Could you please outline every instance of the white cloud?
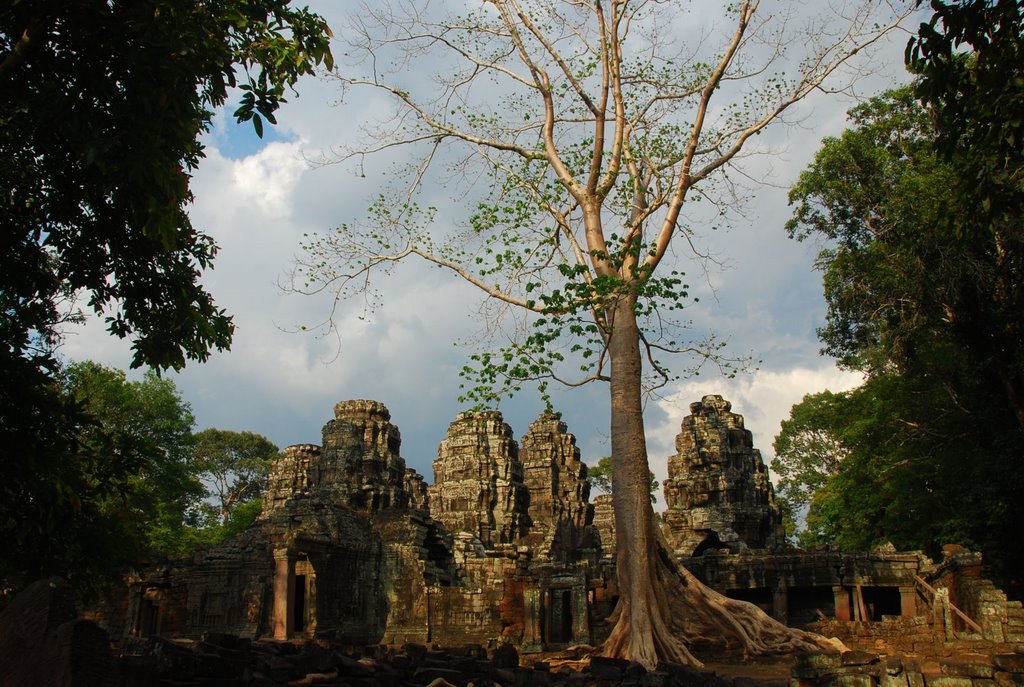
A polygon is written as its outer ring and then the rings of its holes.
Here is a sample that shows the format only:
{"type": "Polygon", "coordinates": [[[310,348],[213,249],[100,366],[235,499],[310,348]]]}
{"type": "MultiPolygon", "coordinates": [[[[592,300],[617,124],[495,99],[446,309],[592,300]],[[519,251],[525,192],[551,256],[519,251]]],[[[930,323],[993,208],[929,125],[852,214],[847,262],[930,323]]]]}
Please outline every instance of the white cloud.
{"type": "Polygon", "coordinates": [[[667,458],[675,453],[675,437],[679,433],[682,420],[689,412],[689,404],[700,400],[704,395],[718,394],[732,403],[732,412],[743,415],[745,427],[753,433],[754,447],[759,449],[766,464],[770,463],[773,456],[772,443],[781,428],[781,422],[788,418],[793,405],[800,402],[804,396],[828,389],[834,392],[845,391],[856,387],[864,381],[861,374],[840,369],[825,361],[814,367],[801,367],[785,370],[765,370],[731,379],[688,380],[680,384],[669,394],[655,404],[662,418],[647,427],[648,445],[652,468],[661,482],[667,475],[667,458]]]}
{"type": "Polygon", "coordinates": [[[301,143],[272,142],[257,153],[233,163],[233,194],[246,202],[254,203],[269,218],[286,218],[292,210],[291,196],[304,171],[309,167],[300,155],[301,143]]]}

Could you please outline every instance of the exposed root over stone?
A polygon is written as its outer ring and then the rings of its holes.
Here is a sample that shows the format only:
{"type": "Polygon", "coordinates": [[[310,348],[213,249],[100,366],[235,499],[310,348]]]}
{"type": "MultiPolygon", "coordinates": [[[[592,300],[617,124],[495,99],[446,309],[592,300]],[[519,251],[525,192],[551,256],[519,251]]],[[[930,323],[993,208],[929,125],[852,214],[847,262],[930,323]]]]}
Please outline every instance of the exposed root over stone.
{"type": "Polygon", "coordinates": [[[820,635],[789,627],[775,620],[754,604],[726,597],[703,584],[672,557],[659,537],[656,554],[649,563],[652,584],[641,586],[631,600],[640,606],[632,608],[625,593],[610,620],[615,625],[602,650],[602,654],[636,661],[652,670],[661,660],[701,667],[702,663],[690,650],[697,644],[719,644],[728,649],[741,652],[745,658],[759,655],[791,653],[798,650],[836,652],[840,650],[833,642],[820,635]]]}

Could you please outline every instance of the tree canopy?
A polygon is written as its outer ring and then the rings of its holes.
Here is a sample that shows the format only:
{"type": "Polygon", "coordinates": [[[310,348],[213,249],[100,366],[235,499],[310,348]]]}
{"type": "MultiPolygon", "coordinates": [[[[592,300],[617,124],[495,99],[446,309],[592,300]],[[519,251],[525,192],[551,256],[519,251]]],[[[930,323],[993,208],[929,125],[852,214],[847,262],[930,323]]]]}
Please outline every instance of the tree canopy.
{"type": "Polygon", "coordinates": [[[178,555],[187,551],[191,516],[206,491],[189,465],[194,417],[172,382],[150,372],[140,381],[128,381],[124,373],[89,362],[71,364],[62,373],[55,394],[75,412],[76,426],[59,425],[63,443],[63,454],[44,454],[47,460],[31,485],[19,480],[5,485],[5,498],[0,501],[0,535],[9,543],[0,559],[0,578],[13,585],[46,574],[59,574],[82,586],[116,576],[152,555],[178,555]]]}
{"type": "Polygon", "coordinates": [[[11,544],[0,557],[0,582],[15,587],[42,575],[59,574],[85,590],[120,578],[127,570],[158,559],[189,556],[199,544],[214,544],[245,528],[260,514],[262,490],[272,457],[277,455],[277,446],[259,434],[208,429],[193,435],[194,416],[173,382],[150,371],[137,381],[130,380],[124,372],[89,361],[69,363],[61,372],[55,394],[72,408],[79,424],[60,428],[75,434],[65,437],[66,453],[51,456],[39,481],[26,490],[20,482],[3,484],[4,499],[0,500],[0,535],[11,544]]]}
{"type": "Polygon", "coordinates": [[[262,495],[272,463],[279,455],[279,448],[265,437],[251,432],[237,432],[212,428],[196,433],[193,450],[193,467],[209,486],[209,496],[215,500],[215,519],[222,524],[228,522],[238,506],[257,499],[262,495]]]}
{"type": "MultiPolygon", "coordinates": [[[[1019,446],[1022,436],[1020,396],[1024,358],[1021,252],[1024,229],[1020,219],[979,212],[972,182],[974,150],[945,149],[930,109],[920,105],[911,86],[882,95],[850,111],[853,127],[836,139],[828,139],[790,194],[796,208],[788,229],[796,238],[815,237],[825,242],[818,256],[828,307],[826,324],[819,332],[828,353],[868,376],[864,386],[847,394],[807,399],[793,409],[791,422],[814,428],[839,445],[828,462],[827,479],[802,480],[818,489],[811,497],[807,521],[811,538],[861,549],[890,539],[897,546],[934,552],[950,541],[980,548],[1010,590],[1019,587],[1020,553],[1014,541],[1021,522],[1014,505],[1021,500],[1019,446]]],[[[794,471],[800,468],[799,450],[780,452],[779,460],[794,471]]],[[[779,441],[791,439],[785,430],[779,441]]]]}
{"type": "Polygon", "coordinates": [[[214,109],[223,104],[241,73],[244,96],[235,116],[262,128],[262,117],[270,121],[287,88],[322,62],[330,66],[327,25],[310,11],[290,8],[287,0],[263,0],[212,4],[193,0],[146,0],[142,2],[108,2],[100,0],[7,3],[0,12],[0,176],[3,186],[3,249],[6,265],[0,286],[5,321],[3,343],[8,355],[25,355],[52,342],[76,292],[85,289],[88,308],[105,315],[111,334],[133,338],[134,365],[181,368],[187,359],[205,360],[211,348],[225,349],[231,341],[232,322],[199,283],[199,272],[209,267],[216,251],[213,240],[193,227],[184,209],[191,200],[189,180],[203,153],[198,137],[209,128],[214,109]]]}
{"type": "MultiPolygon", "coordinates": [[[[774,457],[769,467],[778,478],[775,494],[788,536],[797,535],[797,522],[811,506],[816,497],[838,471],[840,462],[845,458],[847,451],[839,436],[836,418],[842,415],[841,406],[846,397],[827,391],[817,394],[807,394],[800,403],[793,406],[789,419],[783,420],[780,431],[773,443],[774,457]]],[[[825,537],[817,535],[809,526],[798,533],[797,540],[803,547],[825,542],[825,537]]]]}

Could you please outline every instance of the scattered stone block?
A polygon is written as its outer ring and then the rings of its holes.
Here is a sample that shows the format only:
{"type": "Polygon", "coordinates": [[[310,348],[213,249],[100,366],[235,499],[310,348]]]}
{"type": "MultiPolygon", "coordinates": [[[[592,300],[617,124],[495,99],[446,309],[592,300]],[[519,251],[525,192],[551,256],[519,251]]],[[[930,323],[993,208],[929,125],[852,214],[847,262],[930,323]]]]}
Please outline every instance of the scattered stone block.
{"type": "Polygon", "coordinates": [[[962,656],[951,659],[940,660],[940,669],[943,675],[973,678],[984,678],[991,679],[994,675],[993,665],[987,657],[979,656],[969,657],[962,656]]]}
{"type": "Polygon", "coordinates": [[[590,674],[594,680],[603,680],[616,682],[621,681],[630,665],[629,661],[601,656],[595,656],[591,658],[589,669],[590,674]]]}
{"type": "Polygon", "coordinates": [[[876,654],[858,650],[852,650],[841,653],[840,660],[842,666],[865,666],[877,663],[881,658],[876,654]]]}
{"type": "Polygon", "coordinates": [[[1011,654],[998,654],[992,656],[992,664],[998,670],[1010,673],[1024,673],[1024,654],[1017,653],[1011,654]]]}
{"type": "Polygon", "coordinates": [[[818,678],[834,674],[842,667],[842,660],[839,654],[819,652],[807,652],[796,654],[790,675],[797,678],[818,678]]]}
{"type": "Polygon", "coordinates": [[[91,621],[78,619],[71,587],[62,579],[50,578],[35,582],[16,595],[0,615],[0,685],[61,685],[67,687],[114,687],[120,684],[118,668],[111,651],[107,633],[91,621]]]}
{"type": "Polygon", "coordinates": [[[926,683],[928,687],[973,687],[972,679],[968,677],[945,675],[941,675],[936,677],[928,679],[926,683]]]}

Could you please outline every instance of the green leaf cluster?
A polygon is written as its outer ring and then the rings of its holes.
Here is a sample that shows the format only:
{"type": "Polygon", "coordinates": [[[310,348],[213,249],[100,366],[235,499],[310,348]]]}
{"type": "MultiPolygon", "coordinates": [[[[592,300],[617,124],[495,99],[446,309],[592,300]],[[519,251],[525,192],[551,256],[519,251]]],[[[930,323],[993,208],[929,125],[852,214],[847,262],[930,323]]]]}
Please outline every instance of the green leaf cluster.
{"type": "Polygon", "coordinates": [[[955,159],[962,172],[956,192],[970,198],[974,208],[974,216],[958,225],[961,231],[998,231],[998,226],[1019,217],[1024,203],[1024,8],[1018,0],[976,1],[966,2],[931,2],[933,13],[929,21],[921,24],[917,36],[908,43],[906,58],[909,69],[919,76],[915,90],[935,121],[937,147],[947,159],[955,159]]]}
{"type": "Polygon", "coordinates": [[[195,434],[192,450],[192,467],[208,486],[209,496],[217,502],[210,507],[213,522],[224,524],[230,522],[237,509],[254,500],[258,500],[263,493],[272,464],[280,455],[278,447],[263,436],[252,432],[237,432],[212,428],[195,434]]]}
{"type": "Polygon", "coordinates": [[[231,341],[232,322],[199,283],[200,272],[210,266],[217,249],[212,239],[193,227],[184,209],[191,200],[189,178],[204,153],[198,137],[209,128],[214,110],[224,103],[240,72],[248,80],[246,95],[256,95],[236,113],[240,120],[273,116],[284,88],[330,59],[327,27],[317,15],[289,7],[287,0],[236,1],[213,4],[196,0],[144,0],[140,2],[61,1],[6,3],[0,13],[0,178],[5,268],[0,279],[0,308],[3,312],[2,345],[15,355],[56,342],[64,298],[85,289],[89,309],[105,314],[110,333],[133,339],[133,365],[181,368],[187,359],[205,360],[210,349],[225,349],[231,341]]]}
{"type": "MultiPolygon", "coordinates": [[[[135,543],[169,551],[178,532],[179,506],[129,479],[147,465],[139,456],[148,440],[121,429],[112,436],[71,390],[56,353],[65,323],[82,319],[82,308],[103,316],[112,335],[132,340],[133,367],[178,368],[230,346],[233,323],[199,281],[218,250],[213,240],[189,221],[190,177],[204,153],[199,139],[241,75],[245,88],[237,119],[271,120],[286,88],[320,64],[330,68],[329,30],[321,18],[284,0],[39,0],[0,4],[0,249],[4,261],[0,276],[0,439],[6,460],[0,530],[25,558],[23,564],[6,557],[0,576],[57,571],[86,578],[104,561],[116,567],[135,543]],[[138,508],[154,515],[165,508],[165,541],[124,536],[123,556],[105,546],[138,508]]],[[[171,489],[182,475],[160,475],[171,489]]]]}
{"type": "MultiPolygon", "coordinates": [[[[591,490],[595,488],[599,489],[603,494],[611,494],[612,490],[612,458],[608,456],[600,458],[596,465],[588,466],[587,469],[586,478],[591,490]]],[[[650,484],[649,484],[651,503],[653,504],[657,502],[657,490],[661,487],[653,471],[650,471],[650,484]]]]}

